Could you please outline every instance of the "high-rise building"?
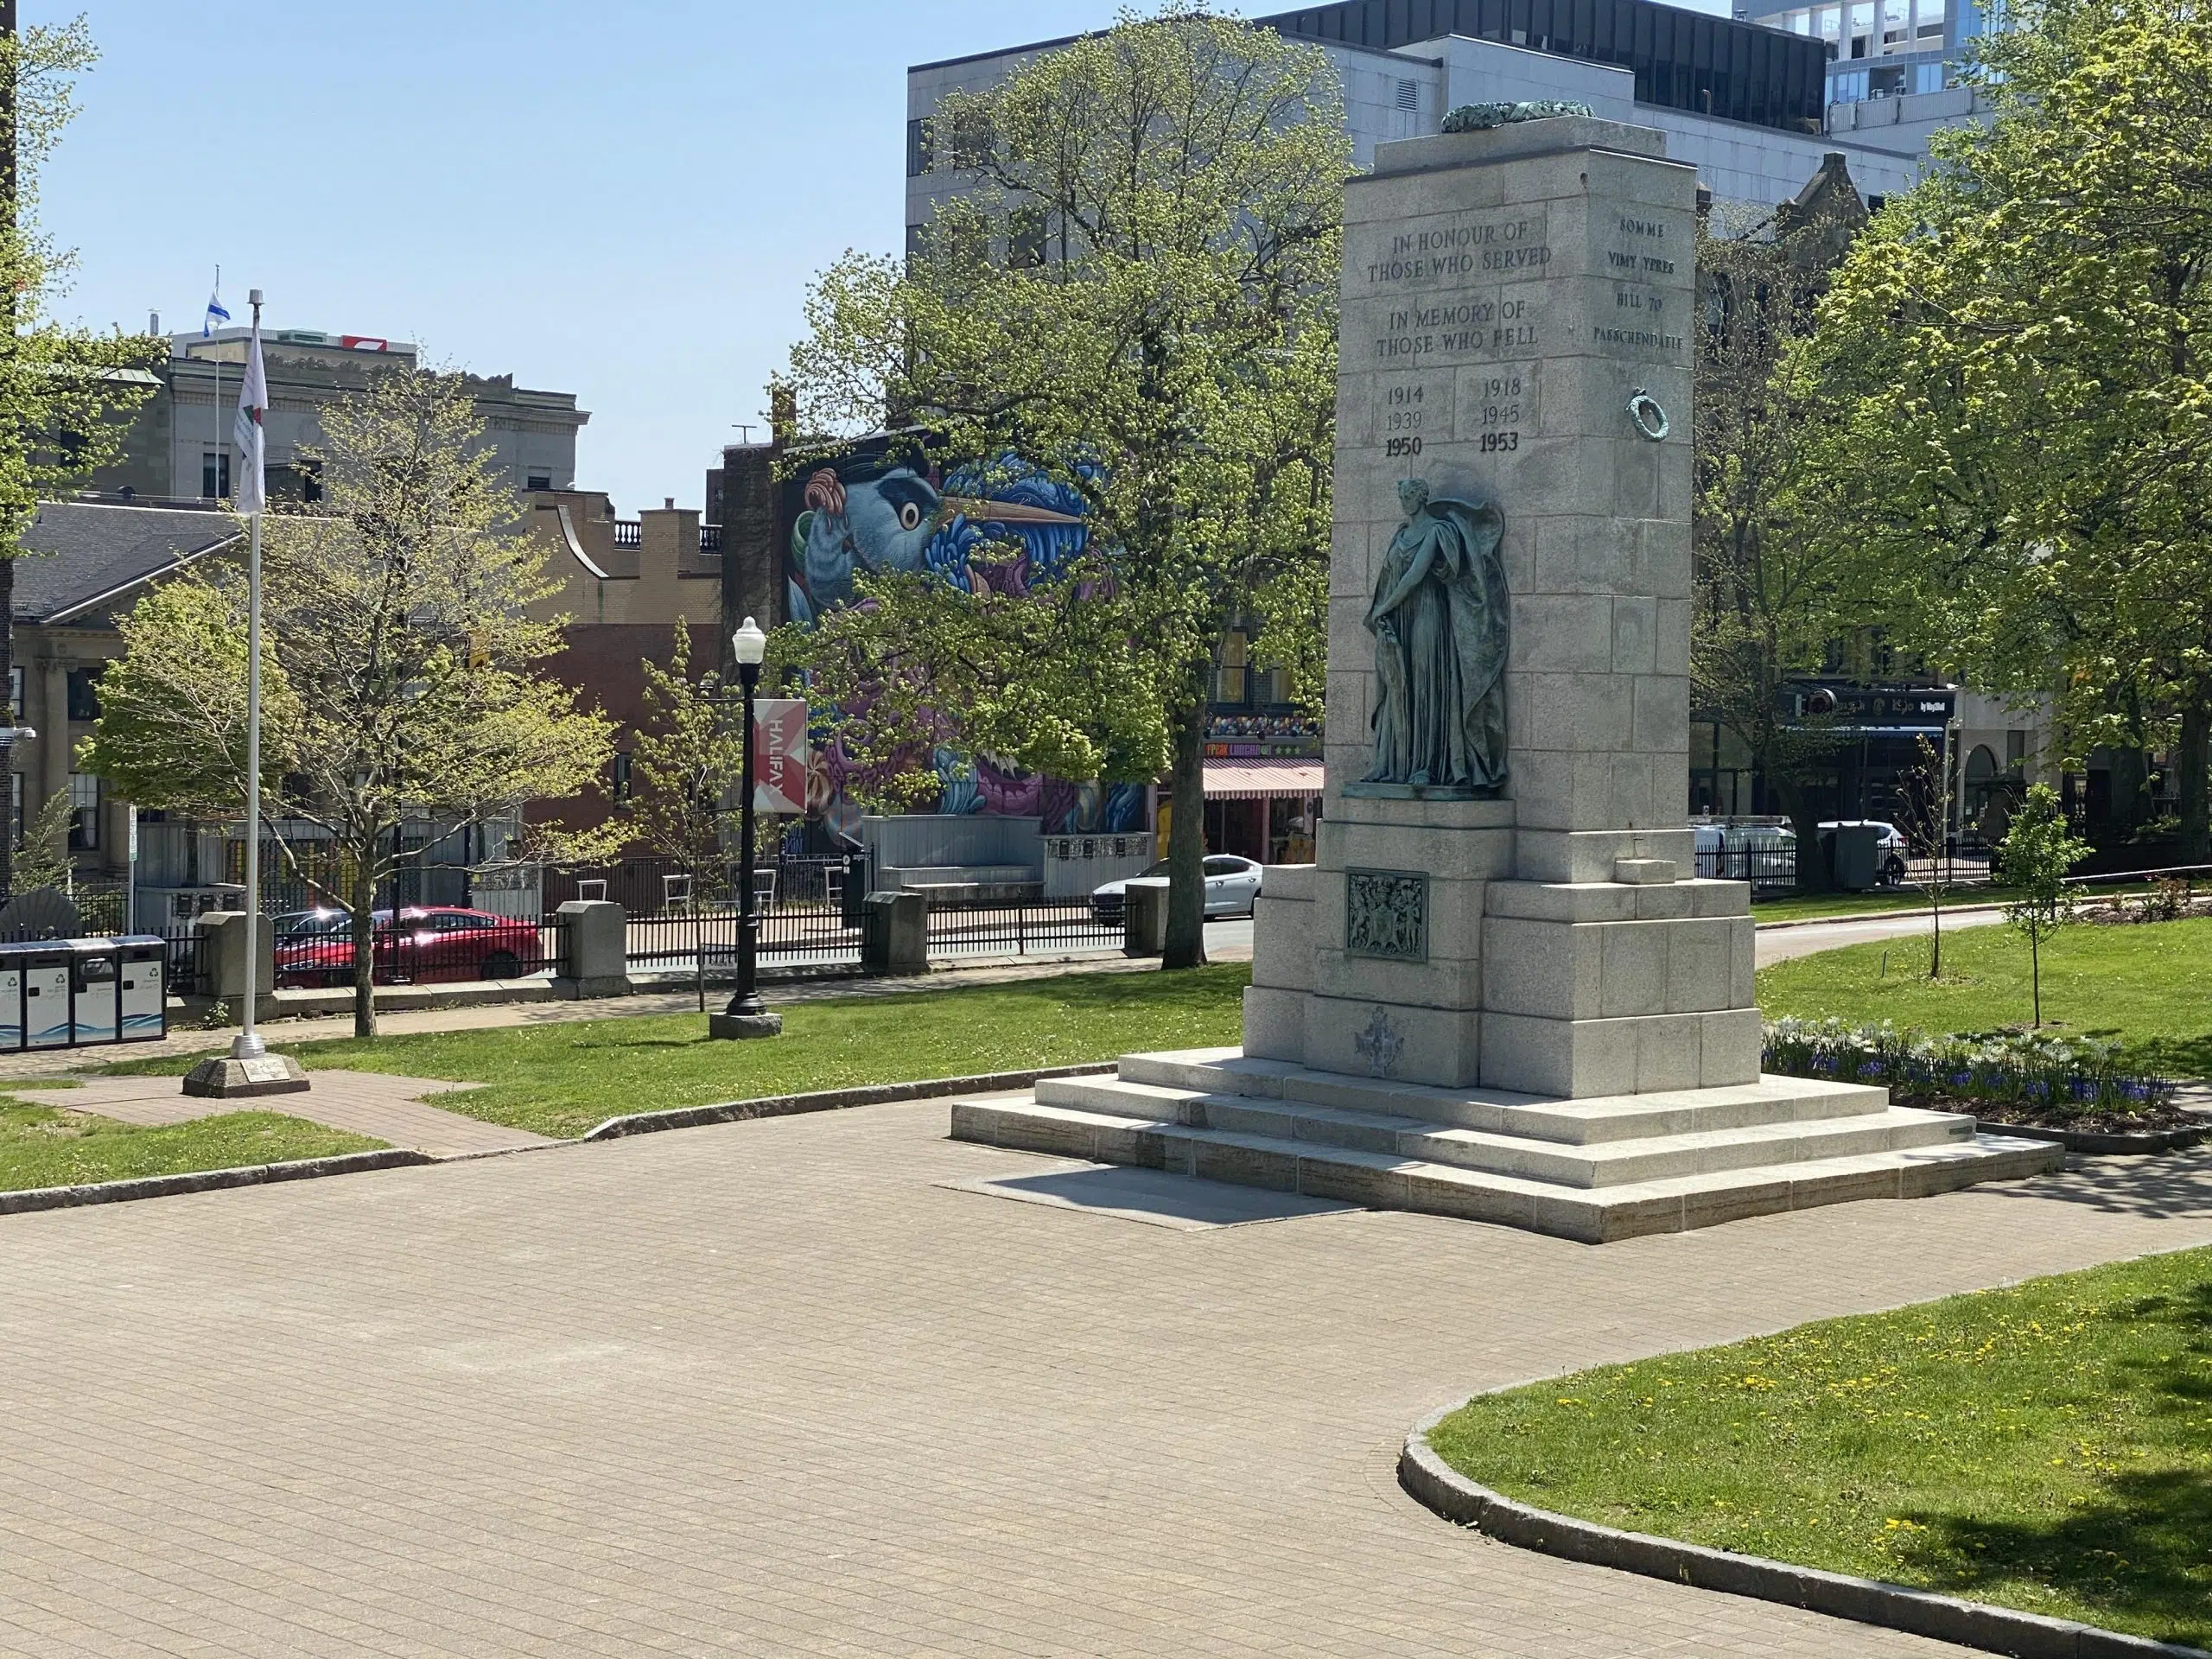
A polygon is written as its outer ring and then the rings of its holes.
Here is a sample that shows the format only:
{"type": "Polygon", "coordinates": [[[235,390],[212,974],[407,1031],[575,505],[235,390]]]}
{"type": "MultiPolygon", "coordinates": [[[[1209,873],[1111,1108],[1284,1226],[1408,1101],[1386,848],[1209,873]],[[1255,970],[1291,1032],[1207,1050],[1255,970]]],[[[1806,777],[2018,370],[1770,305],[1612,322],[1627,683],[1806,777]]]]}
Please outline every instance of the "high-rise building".
{"type": "MultiPolygon", "coordinates": [[[[1256,21],[1325,50],[1342,79],[1356,159],[1365,165],[1376,143],[1437,133],[1448,110],[1471,103],[1558,99],[1586,103],[1600,117],[1658,128],[1667,134],[1669,157],[1691,163],[1716,200],[1770,207],[1791,200],[1837,151],[1861,193],[1878,199],[1911,183],[1925,143],[1909,148],[1829,130],[1824,118],[1834,92],[1826,43],[1806,32],[1697,13],[1649,0],[1340,0],[1256,21]]],[[[907,221],[910,245],[925,236],[936,202],[966,188],[960,136],[930,118],[948,92],[987,89],[1019,64],[1066,43],[1063,39],[916,66],[908,70],[907,221]]],[[[1935,5],[1940,0],[1873,0],[1880,5],[1935,5]]]]}

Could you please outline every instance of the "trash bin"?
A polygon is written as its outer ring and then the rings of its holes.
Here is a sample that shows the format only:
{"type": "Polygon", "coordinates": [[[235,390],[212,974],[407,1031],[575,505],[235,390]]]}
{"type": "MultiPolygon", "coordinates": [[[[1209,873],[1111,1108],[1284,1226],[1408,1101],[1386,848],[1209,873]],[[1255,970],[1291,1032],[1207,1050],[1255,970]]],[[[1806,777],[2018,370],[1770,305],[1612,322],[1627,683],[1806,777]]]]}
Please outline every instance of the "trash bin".
{"type": "Polygon", "coordinates": [[[1834,833],[1834,872],[1835,885],[1847,892],[1871,891],[1878,883],[1881,861],[1882,828],[1871,824],[1842,824],[1834,833]]]}
{"type": "Polygon", "coordinates": [[[121,954],[119,942],[112,938],[84,938],[67,941],[71,961],[71,1046],[78,1046],[112,1044],[118,1039],[120,1027],[120,1002],[121,954]]]}
{"type": "Polygon", "coordinates": [[[25,1038],[23,1014],[23,954],[29,947],[21,944],[0,944],[0,1052],[16,1052],[23,1048],[25,1038]]]}
{"type": "Polygon", "coordinates": [[[24,1046],[32,1049],[68,1047],[72,1041],[71,992],[73,955],[66,942],[41,942],[22,952],[24,1046]]]}
{"type": "Polygon", "coordinates": [[[120,1021],[119,1041],[158,1041],[166,1036],[167,943],[158,936],[128,936],[118,941],[121,950],[120,1021]]]}

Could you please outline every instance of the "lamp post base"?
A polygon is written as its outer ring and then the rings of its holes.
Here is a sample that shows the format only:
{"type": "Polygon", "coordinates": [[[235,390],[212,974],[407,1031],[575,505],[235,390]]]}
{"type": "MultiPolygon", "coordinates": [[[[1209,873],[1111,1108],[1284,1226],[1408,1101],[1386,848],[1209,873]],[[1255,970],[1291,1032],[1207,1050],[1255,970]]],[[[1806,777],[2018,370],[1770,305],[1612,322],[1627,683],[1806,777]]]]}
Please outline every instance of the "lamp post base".
{"type": "Polygon", "coordinates": [[[709,1038],[716,1039],[738,1039],[774,1037],[782,1033],[783,1019],[778,1013],[741,1014],[719,1012],[709,1015],[709,1038]]]}
{"type": "Polygon", "coordinates": [[[308,1091],[311,1085],[298,1062],[288,1055],[265,1054],[253,1058],[213,1057],[200,1061],[182,1081],[182,1091],[186,1096],[226,1099],[244,1098],[308,1091]]]}

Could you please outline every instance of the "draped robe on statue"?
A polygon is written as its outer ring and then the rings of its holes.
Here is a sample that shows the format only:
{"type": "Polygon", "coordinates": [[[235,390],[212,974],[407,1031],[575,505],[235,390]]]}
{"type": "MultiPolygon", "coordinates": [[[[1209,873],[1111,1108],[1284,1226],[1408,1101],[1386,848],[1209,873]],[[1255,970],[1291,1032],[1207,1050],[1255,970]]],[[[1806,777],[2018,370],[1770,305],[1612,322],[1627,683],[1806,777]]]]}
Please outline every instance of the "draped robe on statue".
{"type": "Polygon", "coordinates": [[[1495,504],[1427,499],[1425,486],[1411,480],[1402,492],[1408,513],[1386,552],[1365,623],[1376,639],[1378,694],[1373,718],[1376,762],[1365,782],[1488,791],[1503,785],[1507,773],[1503,674],[1508,650],[1508,601],[1500,548],[1503,517],[1495,504]]]}

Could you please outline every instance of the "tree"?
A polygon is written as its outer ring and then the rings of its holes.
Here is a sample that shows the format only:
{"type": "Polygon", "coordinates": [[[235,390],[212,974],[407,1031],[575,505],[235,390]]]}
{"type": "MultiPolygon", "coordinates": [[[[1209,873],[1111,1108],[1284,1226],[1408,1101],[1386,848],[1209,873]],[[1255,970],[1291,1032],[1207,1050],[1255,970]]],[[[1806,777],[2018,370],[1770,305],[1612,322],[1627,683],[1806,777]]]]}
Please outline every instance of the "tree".
{"type": "MultiPolygon", "coordinates": [[[[428,821],[442,831],[517,818],[526,802],[576,794],[600,777],[610,749],[610,721],[532,667],[560,648],[562,620],[533,619],[529,607],[550,596],[543,547],[520,533],[518,505],[494,477],[471,400],[461,376],[407,368],[380,373],[360,396],[325,410],[321,502],[267,519],[264,546],[263,800],[266,822],[300,820],[327,834],[343,874],[333,897],[352,920],[355,1033],[374,1036],[372,914],[378,886],[421,854],[402,834],[408,823],[428,821]]],[[[242,569],[226,567],[159,587],[120,624],[125,654],[103,676],[101,710],[85,762],[144,806],[235,819],[245,799],[245,584],[242,569]]],[[[557,846],[569,857],[591,856],[597,844],[557,846]]],[[[543,851],[556,851],[555,832],[533,828],[543,851]]],[[[280,839],[283,854],[299,868],[297,849],[280,839]]]]}
{"type": "Polygon", "coordinates": [[[2073,916],[2073,893],[2064,881],[2070,868],[2090,851],[2088,844],[2072,833],[2056,791],[2046,783],[2031,786],[2022,810],[2014,818],[1999,851],[1999,870],[2015,896],[2004,911],[2008,923],[2025,938],[2031,949],[2033,1024],[2040,1027],[2040,950],[2073,916]]]}
{"type": "Polygon", "coordinates": [[[791,359],[803,431],[826,435],[864,430],[889,416],[953,465],[1030,467],[1082,496],[1090,531],[1087,554],[1028,589],[1038,614],[974,592],[957,604],[910,580],[861,579],[862,605],[822,630],[816,660],[868,662],[886,687],[868,709],[880,748],[926,747],[950,714],[964,746],[987,726],[1007,758],[1081,780],[1110,762],[1136,777],[1171,772],[1169,966],[1203,963],[1203,743],[1213,658],[1227,626],[1242,616],[1263,616],[1262,657],[1310,660],[1325,588],[1343,186],[1351,163],[1334,72],[1320,49],[1179,4],[1041,55],[988,92],[948,98],[932,124],[974,185],[939,204],[924,246],[906,264],[850,255],[819,278],[808,303],[810,334],[791,359]]]}
{"type": "Polygon", "coordinates": [[[1819,838],[1820,805],[1810,787],[1833,763],[1834,740],[1794,703],[1791,681],[1823,668],[1847,626],[1849,550],[1805,533],[1806,493],[1791,487],[1806,462],[1807,385],[1781,372],[1790,346],[1809,334],[1831,272],[1866,215],[1847,179],[1822,173],[1808,195],[1750,224],[1700,224],[1696,245],[1704,324],[1695,367],[1693,681],[1697,709],[1738,741],[1780,799],[1797,835],[1796,883],[1802,891],[1826,891],[1832,883],[1819,838]]]}
{"type": "MultiPolygon", "coordinates": [[[[41,501],[77,485],[118,453],[130,416],[154,389],[148,370],[165,349],[159,341],[116,332],[105,335],[65,326],[51,315],[51,304],[65,291],[72,259],[38,231],[35,213],[38,172],[73,112],[73,80],[97,56],[82,17],[65,26],[18,31],[16,0],[0,0],[0,306],[7,324],[0,332],[0,685],[11,677],[14,562],[41,501]]],[[[0,832],[0,903],[11,891],[10,835],[0,832]]],[[[67,730],[56,730],[47,741],[67,742],[67,730]]],[[[0,763],[10,745],[0,741],[0,763]]]]}
{"type": "Polygon", "coordinates": [[[695,925],[695,978],[701,1012],[705,1012],[703,901],[725,886],[727,861],[723,849],[724,799],[743,782],[743,733],[721,674],[710,669],[695,679],[690,673],[690,637],[686,619],[675,623],[671,658],[667,668],[645,659],[645,700],[650,724],[639,731],[632,763],[638,785],[632,815],[638,837],[677,864],[686,878],[695,925]]]}
{"type": "Polygon", "coordinates": [[[2030,0],[2012,30],[1982,42],[1971,79],[1995,108],[1992,124],[1939,134],[1931,175],[1889,204],[1853,249],[1800,367],[1834,410],[1815,435],[1832,540],[1862,561],[1887,627],[1900,642],[1991,691],[2054,698],[2063,754],[2173,747],[2187,858],[2212,857],[2206,773],[2212,706],[2212,19],[2179,0],[2030,0]]]}
{"type": "Polygon", "coordinates": [[[1914,882],[1930,903],[1932,938],[1930,980],[1941,979],[1941,919],[1943,905],[1956,881],[1948,848],[1955,791],[1955,780],[1948,741],[1940,749],[1923,735],[1916,741],[1916,761],[1903,779],[1898,801],[1899,830],[1907,838],[1909,854],[1915,846],[1927,849],[1923,874],[1914,882]]]}

